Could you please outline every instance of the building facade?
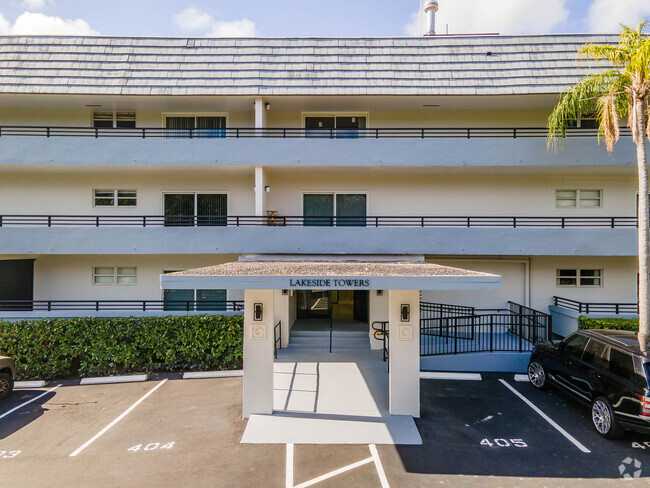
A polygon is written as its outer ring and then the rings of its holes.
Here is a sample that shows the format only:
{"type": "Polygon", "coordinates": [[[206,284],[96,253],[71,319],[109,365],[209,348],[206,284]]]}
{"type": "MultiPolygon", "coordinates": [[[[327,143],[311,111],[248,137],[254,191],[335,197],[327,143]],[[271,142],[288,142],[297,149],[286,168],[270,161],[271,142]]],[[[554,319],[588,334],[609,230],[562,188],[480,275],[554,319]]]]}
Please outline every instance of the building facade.
{"type": "MultiPolygon", "coordinates": [[[[438,36],[415,38],[196,39],[81,37],[0,37],[0,260],[2,317],[157,310],[233,311],[244,293],[233,290],[161,290],[160,276],[167,273],[231,262],[250,254],[369,256],[417,255],[427,262],[501,275],[500,291],[423,291],[424,301],[492,309],[505,308],[510,301],[548,312],[560,296],[571,309],[587,303],[633,304],[637,303],[636,152],[627,132],[611,154],[599,143],[593,119],[578,120],[560,148],[547,148],[545,122],[560,93],[600,65],[575,59],[578,48],[588,42],[616,42],[615,36],[583,35],[538,36],[438,36]]],[[[302,292],[296,299],[296,317],[309,313],[319,294],[302,292]]]]}

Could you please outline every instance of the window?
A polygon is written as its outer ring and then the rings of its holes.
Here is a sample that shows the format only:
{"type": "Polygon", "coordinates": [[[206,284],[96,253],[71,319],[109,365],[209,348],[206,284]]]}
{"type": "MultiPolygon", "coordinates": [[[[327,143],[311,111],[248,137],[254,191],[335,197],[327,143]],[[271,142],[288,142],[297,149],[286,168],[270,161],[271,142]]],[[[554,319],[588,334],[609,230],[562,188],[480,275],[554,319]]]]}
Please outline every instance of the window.
{"type": "Polygon", "coordinates": [[[577,287],[598,287],[602,286],[602,270],[598,269],[558,269],[556,272],[556,286],[577,287]]]}
{"type": "Polygon", "coordinates": [[[619,376],[629,381],[635,381],[635,377],[636,375],[632,356],[616,349],[612,348],[610,352],[610,357],[609,368],[610,372],[619,376]]]}
{"type": "Polygon", "coordinates": [[[366,129],[366,116],[334,115],[318,115],[316,116],[306,116],[304,121],[307,137],[330,137],[331,134],[338,138],[356,138],[360,136],[359,129],[366,129]],[[327,131],[325,134],[321,131],[327,131]]]}
{"type": "Polygon", "coordinates": [[[137,281],[137,268],[133,267],[93,267],[93,285],[135,285],[137,281]]]}
{"type": "Polygon", "coordinates": [[[223,289],[211,290],[175,289],[166,289],[163,296],[164,306],[164,310],[169,311],[177,310],[182,311],[227,311],[227,290],[223,289]]]}
{"type": "Polygon", "coordinates": [[[93,128],[136,128],[136,116],[135,112],[93,112],[93,128]]]}
{"type": "Polygon", "coordinates": [[[556,208],[600,208],[602,205],[602,190],[556,190],[556,208]]]}
{"type": "Polygon", "coordinates": [[[366,221],[367,195],[363,194],[358,194],[333,193],[329,194],[303,194],[303,213],[305,226],[366,226],[366,221]]]}
{"type": "Polygon", "coordinates": [[[165,226],[194,226],[196,221],[197,226],[227,226],[227,194],[211,193],[165,193],[163,196],[163,201],[165,220],[165,226]]]}
{"type": "Polygon", "coordinates": [[[137,205],[137,190],[94,190],[94,207],[104,206],[133,207],[137,205]]]}
{"type": "Polygon", "coordinates": [[[207,116],[185,115],[183,116],[165,116],[165,126],[167,130],[166,137],[171,137],[188,138],[195,137],[199,138],[218,137],[226,137],[226,116],[207,116]]]}
{"type": "Polygon", "coordinates": [[[588,339],[586,337],[579,334],[574,334],[573,336],[569,336],[568,338],[564,340],[565,347],[564,348],[565,352],[575,357],[580,358],[582,355],[586,345],[588,339]]]}
{"type": "Polygon", "coordinates": [[[590,339],[584,351],[582,358],[584,361],[600,369],[607,369],[608,365],[609,347],[602,343],[596,340],[590,339]]]}

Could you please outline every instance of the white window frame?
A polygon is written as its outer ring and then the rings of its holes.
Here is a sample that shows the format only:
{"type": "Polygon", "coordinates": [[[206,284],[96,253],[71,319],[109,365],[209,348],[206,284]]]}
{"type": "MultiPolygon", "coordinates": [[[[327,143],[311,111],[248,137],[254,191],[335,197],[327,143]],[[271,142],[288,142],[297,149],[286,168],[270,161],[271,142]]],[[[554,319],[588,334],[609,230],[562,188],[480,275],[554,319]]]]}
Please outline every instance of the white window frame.
{"type": "Polygon", "coordinates": [[[370,128],[370,118],[368,112],[348,112],[328,111],[323,112],[302,112],[302,128],[305,129],[306,125],[306,117],[311,117],[365,117],[366,121],[366,129],[370,128]]]}
{"type": "Polygon", "coordinates": [[[604,270],[601,268],[556,268],[556,288],[604,288],[604,270]],[[560,270],[575,270],[576,274],[575,277],[576,281],[576,285],[562,285],[558,283],[561,278],[567,279],[567,276],[560,276],[559,273],[560,270]],[[581,284],[581,278],[589,279],[593,279],[597,278],[600,280],[600,284],[596,285],[585,285],[581,284]],[[581,276],[581,271],[597,271],[601,274],[598,276],[581,276]]]}
{"type": "Polygon", "coordinates": [[[132,189],[119,189],[97,188],[93,188],[92,193],[92,204],[93,208],[138,208],[138,190],[134,188],[132,189]],[[113,192],[113,205],[97,205],[95,193],[99,191],[102,192],[113,192]],[[119,205],[119,198],[118,196],[120,191],[124,192],[129,191],[135,192],[135,197],[136,205],[119,205]]]}
{"type": "MultiPolygon", "coordinates": [[[[603,197],[604,193],[603,189],[591,188],[584,188],[580,189],[572,188],[559,188],[555,190],[555,204],[556,208],[561,209],[590,209],[603,208],[603,197]],[[571,207],[563,206],[558,205],[558,192],[568,192],[571,191],[576,191],[576,205],[571,207]],[[581,192],[599,192],[599,206],[586,206],[588,207],[581,206],[581,192]]],[[[585,198],[585,200],[595,200],[592,198],[585,198]]]]}
{"type": "Polygon", "coordinates": [[[137,278],[138,274],[137,270],[137,266],[93,266],[91,269],[91,282],[93,286],[136,286],[138,280],[137,278]],[[96,276],[110,276],[107,274],[99,274],[95,271],[101,268],[112,268],[113,272],[112,277],[113,279],[111,283],[96,283],[96,276]],[[117,278],[125,276],[129,277],[132,276],[136,279],[133,283],[119,283],[117,278]],[[131,268],[135,270],[135,274],[119,274],[118,269],[131,268]]]}
{"type": "MultiPolygon", "coordinates": [[[[112,113],[113,119],[112,124],[112,128],[117,128],[117,113],[134,113],[134,124],[137,128],[137,110],[93,110],[90,115],[91,119],[91,127],[95,128],[94,127],[95,117],[95,113],[112,113]]],[[[99,127],[96,129],[108,129],[105,127],[99,127]]]]}
{"type": "Polygon", "coordinates": [[[309,194],[324,194],[333,195],[334,215],[336,218],[337,214],[337,209],[336,196],[342,194],[351,194],[355,195],[360,194],[364,194],[366,197],[366,218],[369,214],[370,202],[369,191],[351,191],[347,190],[343,191],[313,191],[301,191],[300,198],[300,202],[299,206],[302,216],[304,216],[304,195],[309,194]]]}
{"type": "Polygon", "coordinates": [[[168,112],[164,112],[162,115],[162,128],[166,128],[166,117],[194,117],[196,126],[196,117],[225,117],[226,121],[226,129],[230,127],[229,114],[228,112],[168,112]]]}

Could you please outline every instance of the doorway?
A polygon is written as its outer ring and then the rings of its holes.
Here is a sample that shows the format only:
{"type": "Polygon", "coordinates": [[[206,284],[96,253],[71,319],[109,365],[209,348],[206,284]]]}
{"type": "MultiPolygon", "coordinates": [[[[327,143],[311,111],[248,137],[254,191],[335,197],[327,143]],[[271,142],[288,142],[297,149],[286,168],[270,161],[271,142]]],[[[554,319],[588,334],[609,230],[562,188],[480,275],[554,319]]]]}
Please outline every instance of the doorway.
{"type": "Polygon", "coordinates": [[[367,324],[369,316],[369,292],[365,290],[297,290],[297,311],[296,318],[301,319],[331,319],[334,327],[345,323],[356,322],[367,324]]]}

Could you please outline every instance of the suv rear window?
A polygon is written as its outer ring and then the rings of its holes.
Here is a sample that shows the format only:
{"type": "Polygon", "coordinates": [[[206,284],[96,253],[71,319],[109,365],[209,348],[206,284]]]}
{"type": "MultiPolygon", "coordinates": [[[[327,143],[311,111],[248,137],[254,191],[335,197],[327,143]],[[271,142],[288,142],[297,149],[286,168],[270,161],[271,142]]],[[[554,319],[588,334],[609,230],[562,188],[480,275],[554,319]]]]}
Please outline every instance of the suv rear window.
{"type": "Polygon", "coordinates": [[[610,351],[610,359],[609,368],[610,372],[619,376],[629,381],[635,381],[636,377],[632,355],[621,352],[613,348],[610,351]]]}
{"type": "Polygon", "coordinates": [[[598,368],[607,370],[608,366],[608,347],[604,344],[594,339],[590,339],[584,351],[582,358],[584,361],[598,368]]]}

